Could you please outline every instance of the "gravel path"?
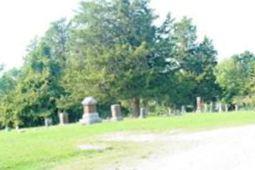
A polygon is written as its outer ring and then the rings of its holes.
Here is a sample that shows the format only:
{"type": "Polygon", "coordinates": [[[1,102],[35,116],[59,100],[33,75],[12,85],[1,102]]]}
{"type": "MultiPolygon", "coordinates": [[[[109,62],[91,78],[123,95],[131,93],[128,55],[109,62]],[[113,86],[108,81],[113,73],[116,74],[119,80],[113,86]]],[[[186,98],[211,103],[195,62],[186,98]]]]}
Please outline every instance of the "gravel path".
{"type": "MultiPolygon", "coordinates": [[[[255,125],[249,126],[230,128],[220,129],[208,131],[184,134],[155,135],[149,134],[149,136],[141,136],[143,143],[146,138],[147,142],[151,140],[159,142],[158,152],[151,155],[147,159],[136,160],[135,164],[124,165],[121,167],[116,167],[113,169],[126,170],[251,170],[255,169],[255,125]],[[164,145],[161,145],[163,141],[164,145]]],[[[140,139],[138,134],[136,140],[140,139]]],[[[128,136],[124,136],[128,140],[128,136]]]]}

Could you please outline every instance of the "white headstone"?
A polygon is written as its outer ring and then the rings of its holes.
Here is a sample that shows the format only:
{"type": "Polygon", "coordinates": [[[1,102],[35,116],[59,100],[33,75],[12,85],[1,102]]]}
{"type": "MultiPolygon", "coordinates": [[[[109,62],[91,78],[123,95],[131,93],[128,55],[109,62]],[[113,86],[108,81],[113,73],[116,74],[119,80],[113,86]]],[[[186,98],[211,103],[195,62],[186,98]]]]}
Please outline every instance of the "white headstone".
{"type": "Polygon", "coordinates": [[[143,118],[141,119],[145,118],[146,114],[146,109],[142,107],[141,109],[140,107],[140,118],[143,118]]]}
{"type": "Polygon", "coordinates": [[[181,112],[182,114],[186,113],[186,108],[183,104],[181,107],[181,112]]]}
{"type": "Polygon", "coordinates": [[[52,124],[52,118],[45,118],[44,121],[46,127],[53,125],[52,124]]]}

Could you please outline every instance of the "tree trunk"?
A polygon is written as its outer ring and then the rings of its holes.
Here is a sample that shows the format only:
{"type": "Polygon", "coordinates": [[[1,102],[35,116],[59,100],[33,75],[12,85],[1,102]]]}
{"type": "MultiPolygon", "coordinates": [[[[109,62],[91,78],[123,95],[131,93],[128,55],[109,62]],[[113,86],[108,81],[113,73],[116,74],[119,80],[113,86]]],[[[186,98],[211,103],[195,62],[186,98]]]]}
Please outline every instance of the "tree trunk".
{"type": "Polygon", "coordinates": [[[132,100],[132,111],[133,117],[139,117],[140,113],[140,99],[136,97],[132,100]]]}

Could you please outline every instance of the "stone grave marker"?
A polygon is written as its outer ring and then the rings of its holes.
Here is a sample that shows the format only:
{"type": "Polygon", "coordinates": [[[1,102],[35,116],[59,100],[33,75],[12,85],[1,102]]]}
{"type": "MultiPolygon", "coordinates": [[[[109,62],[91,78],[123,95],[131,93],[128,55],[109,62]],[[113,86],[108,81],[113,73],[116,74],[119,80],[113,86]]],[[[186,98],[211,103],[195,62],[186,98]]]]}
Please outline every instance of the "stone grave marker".
{"type": "Polygon", "coordinates": [[[93,97],[86,97],[82,102],[82,104],[84,108],[84,112],[82,118],[81,120],[80,118],[80,123],[84,125],[86,125],[102,122],[101,118],[100,118],[98,113],[97,112],[96,106],[97,102],[93,97]]]}
{"type": "Polygon", "coordinates": [[[214,112],[214,103],[212,102],[210,102],[209,109],[209,110],[210,113],[214,112]]]}
{"type": "Polygon", "coordinates": [[[121,110],[121,106],[119,104],[115,104],[111,106],[111,110],[112,116],[111,120],[114,121],[118,121],[123,120],[121,110]]]}
{"type": "Polygon", "coordinates": [[[239,111],[239,105],[237,104],[235,104],[235,111],[239,111]]]}
{"type": "Polygon", "coordinates": [[[66,112],[62,112],[58,114],[59,118],[59,121],[60,125],[68,124],[69,122],[68,114],[66,112]]]}
{"type": "Polygon", "coordinates": [[[201,97],[197,97],[196,99],[197,107],[196,113],[197,111],[197,113],[201,113],[202,111],[202,102],[201,97]]]}
{"type": "Polygon", "coordinates": [[[140,108],[140,114],[139,118],[143,119],[144,118],[146,117],[146,112],[147,114],[146,108],[142,108],[144,107],[140,108]]]}
{"type": "Polygon", "coordinates": [[[183,104],[181,107],[181,112],[182,114],[186,113],[186,108],[183,104]]]}
{"type": "Polygon", "coordinates": [[[204,105],[204,111],[202,112],[207,113],[208,111],[208,104],[206,102],[204,105]]]}
{"type": "Polygon", "coordinates": [[[219,102],[217,108],[218,106],[218,112],[222,112],[222,104],[223,103],[219,102]]]}
{"type": "Polygon", "coordinates": [[[229,110],[229,105],[227,104],[225,104],[225,112],[228,112],[229,110]]]}
{"type": "Polygon", "coordinates": [[[11,128],[9,126],[5,126],[5,131],[7,132],[11,131],[11,128]]]}
{"type": "Polygon", "coordinates": [[[44,121],[46,127],[47,127],[51,126],[53,122],[52,119],[53,118],[45,118],[44,121]]]}

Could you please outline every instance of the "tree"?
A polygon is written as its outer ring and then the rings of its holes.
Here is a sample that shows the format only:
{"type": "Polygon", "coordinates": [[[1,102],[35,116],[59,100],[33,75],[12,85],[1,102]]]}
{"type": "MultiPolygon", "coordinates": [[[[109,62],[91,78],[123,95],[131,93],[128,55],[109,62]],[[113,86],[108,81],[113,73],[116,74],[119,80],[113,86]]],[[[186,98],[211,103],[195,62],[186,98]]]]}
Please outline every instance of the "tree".
{"type": "Polygon", "coordinates": [[[222,62],[217,66],[216,71],[217,81],[222,89],[223,89],[223,93],[222,100],[226,102],[236,102],[235,99],[240,98],[244,98],[249,95],[253,94],[252,90],[254,86],[254,84],[252,80],[254,76],[255,55],[250,52],[246,51],[246,52],[237,55],[233,55],[230,59],[227,59],[222,62]]]}
{"type": "Polygon", "coordinates": [[[194,60],[194,66],[193,68],[195,72],[197,85],[195,90],[193,93],[198,96],[202,96],[205,101],[211,101],[216,100],[217,96],[221,95],[220,94],[220,90],[219,86],[216,82],[216,77],[214,73],[214,70],[217,64],[217,60],[216,57],[217,53],[212,43],[213,42],[206,37],[204,39],[198,46],[195,53],[196,57],[194,60]]]}
{"type": "Polygon", "coordinates": [[[68,36],[69,26],[65,20],[61,20],[52,24],[52,25],[46,33],[42,39],[33,42],[29,49],[30,49],[25,59],[25,65],[23,66],[21,71],[22,73],[18,81],[17,87],[15,90],[16,99],[12,102],[17,105],[15,112],[21,114],[25,114],[25,123],[30,126],[34,124],[40,122],[42,123],[41,118],[45,118],[52,115],[56,120],[57,114],[57,101],[64,93],[64,89],[60,85],[59,81],[62,75],[63,71],[65,67],[68,50],[68,36]]]}
{"type": "Polygon", "coordinates": [[[170,102],[180,108],[182,104],[183,105],[195,104],[195,97],[200,96],[206,101],[210,101],[214,100],[219,94],[219,88],[215,81],[217,80],[214,74],[214,69],[217,64],[216,57],[217,53],[210,39],[205,37],[202,42],[197,42],[196,27],[192,24],[192,20],[185,17],[180,21],[175,23],[173,37],[176,42],[174,53],[175,58],[178,63],[179,67],[179,72],[176,72],[175,76],[176,81],[174,81],[176,89],[175,94],[175,99],[171,99],[170,102]]]}
{"type": "Polygon", "coordinates": [[[16,98],[13,102],[17,105],[16,112],[22,114],[26,114],[26,125],[33,125],[33,121],[34,119],[37,123],[41,117],[45,117],[49,116],[53,113],[55,109],[54,102],[56,96],[57,88],[55,90],[55,83],[54,72],[51,67],[50,58],[49,59],[50,54],[49,52],[50,48],[43,43],[42,44],[38,44],[36,48],[28,54],[25,61],[26,65],[22,69],[22,74],[18,82],[17,87],[15,92],[16,98]]]}
{"type": "Polygon", "coordinates": [[[13,69],[6,72],[4,72],[0,78],[0,126],[1,124],[4,126],[11,126],[12,123],[18,124],[18,115],[14,113],[14,108],[16,107],[12,104],[13,102],[14,97],[15,99],[13,92],[16,87],[18,76],[19,78],[19,70],[15,69],[13,69]]]}
{"type": "Polygon", "coordinates": [[[165,59],[170,57],[171,48],[170,43],[166,43],[166,39],[159,35],[161,32],[168,31],[170,22],[166,23],[165,28],[158,29],[153,23],[156,17],[148,6],[148,2],[143,0],[136,0],[132,1],[124,0],[118,0],[107,3],[104,1],[83,2],[79,13],[75,18],[74,25],[77,25],[72,38],[73,50],[68,66],[70,67],[66,71],[63,81],[63,85],[69,93],[71,97],[75,97],[74,101],[80,101],[82,96],[89,95],[93,95],[100,99],[112,99],[116,101],[125,100],[131,100],[133,104],[133,115],[138,117],[140,108],[139,107],[141,98],[148,98],[152,96],[152,92],[160,88],[155,86],[155,82],[160,80],[164,76],[170,71],[167,67],[171,63],[165,59]],[[79,94],[77,94],[77,89],[79,89],[79,94]],[[168,53],[166,56],[164,51],[168,53]],[[156,47],[160,47],[158,50],[156,47]]]}
{"type": "Polygon", "coordinates": [[[69,48],[70,31],[71,27],[71,22],[66,21],[66,19],[61,19],[57,21],[52,23],[51,24],[50,28],[47,31],[45,35],[42,39],[41,41],[42,41],[50,47],[51,59],[52,60],[54,60],[56,69],[58,68],[60,73],[66,66],[66,61],[68,56],[69,48]]]}

